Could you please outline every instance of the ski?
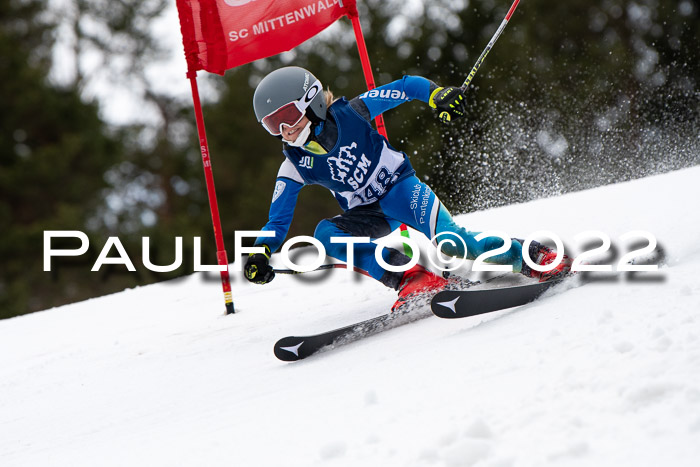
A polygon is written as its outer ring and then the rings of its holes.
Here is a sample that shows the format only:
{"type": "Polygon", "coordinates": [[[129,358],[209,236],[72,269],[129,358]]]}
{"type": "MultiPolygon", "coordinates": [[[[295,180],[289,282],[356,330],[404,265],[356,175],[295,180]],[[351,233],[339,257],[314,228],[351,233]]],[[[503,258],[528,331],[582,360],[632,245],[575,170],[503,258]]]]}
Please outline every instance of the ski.
{"type": "Polygon", "coordinates": [[[329,331],[305,336],[290,336],[282,338],[274,344],[274,354],[280,360],[288,362],[304,359],[324,349],[325,350],[349,343],[410,322],[427,317],[432,315],[424,309],[412,306],[410,310],[393,312],[374,317],[360,322],[329,331]]]}
{"type": "Polygon", "coordinates": [[[452,290],[441,291],[434,296],[431,301],[431,308],[434,314],[441,318],[460,318],[473,316],[523,305],[533,301],[551,288],[563,282],[566,278],[516,286],[490,288],[486,289],[452,290]]]}
{"type": "MultiPolygon", "coordinates": [[[[301,336],[289,336],[279,339],[274,346],[274,354],[280,360],[287,362],[302,360],[323,350],[327,350],[430,316],[431,313],[425,311],[425,303],[418,302],[411,305],[409,309],[388,313],[329,331],[301,336]]],[[[457,318],[477,315],[522,305],[534,300],[551,287],[560,283],[565,279],[517,286],[500,287],[485,289],[470,289],[442,291],[435,295],[430,302],[432,314],[444,318],[457,318]]],[[[463,281],[463,286],[467,287],[482,284],[478,282],[463,281]]],[[[484,282],[489,283],[498,276],[484,282]]]]}

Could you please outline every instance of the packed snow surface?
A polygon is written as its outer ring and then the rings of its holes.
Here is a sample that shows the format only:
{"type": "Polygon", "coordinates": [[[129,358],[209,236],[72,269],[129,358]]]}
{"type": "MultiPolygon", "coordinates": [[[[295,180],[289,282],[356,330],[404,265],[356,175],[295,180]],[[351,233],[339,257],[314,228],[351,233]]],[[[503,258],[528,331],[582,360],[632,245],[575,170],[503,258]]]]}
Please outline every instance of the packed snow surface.
{"type": "Polygon", "coordinates": [[[235,315],[225,316],[218,278],[199,274],[0,322],[0,466],[427,466],[700,466],[700,241],[700,166],[654,177],[457,217],[469,230],[502,230],[518,238],[543,229],[556,233],[575,254],[578,234],[593,229],[607,234],[619,254],[637,248],[620,239],[626,232],[644,230],[654,235],[664,252],[653,260],[662,265],[656,273],[607,273],[598,280],[561,292],[519,308],[462,320],[425,319],[290,364],[277,361],[271,349],[279,337],[319,332],[385,313],[396,294],[370,279],[341,270],[297,276],[279,276],[267,286],[250,285],[234,273],[235,315]]]}

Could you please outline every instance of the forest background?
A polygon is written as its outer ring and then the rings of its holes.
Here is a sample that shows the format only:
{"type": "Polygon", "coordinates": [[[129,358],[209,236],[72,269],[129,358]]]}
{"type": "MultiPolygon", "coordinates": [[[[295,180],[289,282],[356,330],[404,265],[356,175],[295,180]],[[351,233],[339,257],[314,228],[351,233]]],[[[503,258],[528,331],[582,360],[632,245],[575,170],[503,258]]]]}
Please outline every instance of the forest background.
{"type": "MultiPolygon", "coordinates": [[[[202,237],[203,259],[210,265],[217,261],[191,99],[185,77],[185,60],[172,0],[0,0],[0,319],[189,274],[193,270],[192,238],[202,237]],[[82,230],[90,236],[90,251],[82,257],[54,259],[51,272],[43,271],[43,232],[47,230],[82,230]],[[119,236],[138,272],[115,265],[89,271],[109,236],[119,236]],[[141,264],[141,240],[151,238],[151,260],[156,264],[172,264],[176,235],[184,238],[184,265],[172,273],[152,273],[141,264]]],[[[700,3],[696,0],[524,0],[475,79],[469,94],[468,117],[452,125],[442,125],[428,106],[414,101],[384,115],[391,144],[408,153],[416,170],[454,214],[545,197],[700,164],[700,3]]],[[[306,67],[337,95],[353,97],[366,89],[349,21],[344,18],[323,33],[290,52],[227,71],[224,77],[200,73],[205,117],[223,229],[230,261],[237,257],[232,241],[235,230],[255,230],[264,225],[281,156],[280,141],[270,137],[255,120],[251,102],[255,86],[268,71],[290,64],[306,67]]],[[[460,85],[501,21],[511,2],[491,0],[358,0],[358,7],[377,83],[382,85],[407,74],[422,75],[442,85],[460,85]]],[[[312,234],[317,221],[341,212],[330,193],[314,186],[303,189],[290,235],[312,234]]],[[[77,248],[76,242],[68,240],[55,246],[77,248]]]]}

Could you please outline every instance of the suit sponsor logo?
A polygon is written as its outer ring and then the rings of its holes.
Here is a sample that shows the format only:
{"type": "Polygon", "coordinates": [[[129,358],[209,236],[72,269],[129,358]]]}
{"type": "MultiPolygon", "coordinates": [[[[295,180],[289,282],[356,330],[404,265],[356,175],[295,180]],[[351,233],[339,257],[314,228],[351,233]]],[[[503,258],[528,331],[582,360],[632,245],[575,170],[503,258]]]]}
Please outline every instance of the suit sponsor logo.
{"type": "Polygon", "coordinates": [[[404,100],[409,100],[405,92],[399,90],[385,89],[373,89],[375,90],[368,91],[364,93],[359,96],[360,99],[364,99],[368,98],[373,99],[377,99],[404,100]]]}
{"type": "Polygon", "coordinates": [[[364,153],[360,156],[353,154],[353,150],[357,148],[357,143],[353,142],[351,145],[341,147],[338,156],[333,156],[327,158],[332,180],[346,184],[355,190],[365,183],[367,175],[371,166],[372,162],[364,153]]]}
{"type": "Polygon", "coordinates": [[[273,203],[281,196],[284,191],[286,187],[286,183],[284,181],[280,180],[276,183],[273,195],[272,202],[273,203]]]}
{"type": "Polygon", "coordinates": [[[420,210],[420,215],[418,220],[420,224],[424,224],[428,221],[426,217],[430,201],[432,190],[426,185],[416,184],[412,192],[410,202],[410,207],[414,212],[420,210]],[[422,194],[421,191],[422,187],[424,189],[422,194]]]}
{"type": "Polygon", "coordinates": [[[301,168],[312,169],[313,167],[313,160],[312,156],[306,155],[300,159],[298,166],[301,168]]]}

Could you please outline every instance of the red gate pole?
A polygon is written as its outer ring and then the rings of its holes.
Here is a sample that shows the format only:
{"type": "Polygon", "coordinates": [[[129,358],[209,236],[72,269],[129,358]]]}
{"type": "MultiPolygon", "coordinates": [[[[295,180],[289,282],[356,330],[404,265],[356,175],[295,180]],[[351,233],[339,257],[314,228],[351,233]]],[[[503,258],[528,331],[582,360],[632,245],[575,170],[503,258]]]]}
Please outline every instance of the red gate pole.
{"type": "MultiPolygon", "coordinates": [[[[361,61],[364,76],[369,91],[376,87],[366,45],[362,31],[358,13],[356,9],[353,9],[347,13],[352,23],[352,24],[361,61]]],[[[381,135],[388,139],[387,134],[382,114],[380,114],[375,119],[377,130],[381,135]]]]}
{"type": "Polygon", "coordinates": [[[213,174],[201,105],[196,77],[196,71],[188,71],[187,78],[190,80],[196,121],[205,176],[207,190],[217,250],[217,262],[220,267],[221,278],[226,310],[226,314],[232,314],[235,312],[231,289],[227,255],[225,249],[218,207],[215,190],[213,174]]]}

